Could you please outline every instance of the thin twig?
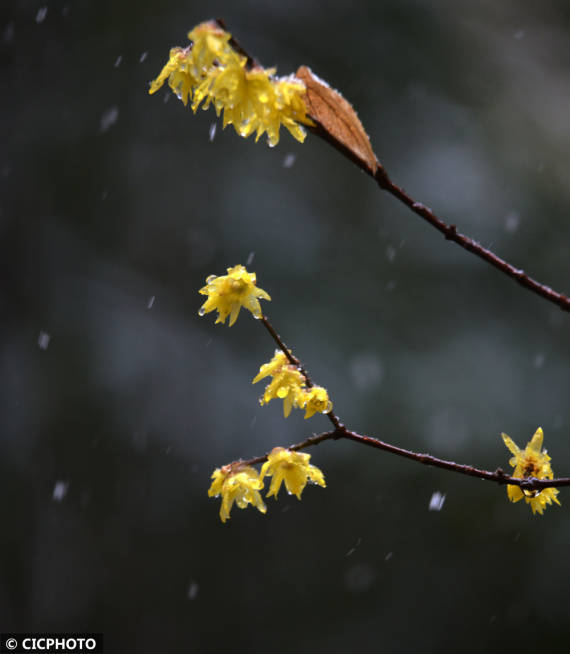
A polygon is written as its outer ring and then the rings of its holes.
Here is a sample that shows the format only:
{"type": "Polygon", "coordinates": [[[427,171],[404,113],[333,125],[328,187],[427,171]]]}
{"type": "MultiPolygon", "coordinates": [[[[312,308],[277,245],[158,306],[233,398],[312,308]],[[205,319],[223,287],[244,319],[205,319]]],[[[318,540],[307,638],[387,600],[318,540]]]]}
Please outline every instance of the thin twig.
{"type": "Polygon", "coordinates": [[[402,189],[391,181],[383,168],[379,166],[374,177],[381,188],[387,191],[407,206],[415,213],[425,220],[443,234],[446,240],[453,241],[465,249],[486,261],[509,277],[516,280],[519,284],[555,304],[565,311],[570,311],[570,299],[566,296],[541,283],[527,275],[524,270],[516,268],[511,264],[469,237],[458,232],[455,225],[448,225],[443,221],[428,207],[421,203],[417,202],[402,189]]]}
{"type": "Polygon", "coordinates": [[[453,241],[465,249],[486,261],[508,276],[514,279],[521,285],[557,305],[564,311],[570,311],[570,298],[546,285],[541,283],[527,275],[524,270],[517,268],[491,251],[469,237],[458,232],[455,225],[448,225],[442,220],[427,206],[413,199],[409,194],[390,179],[385,169],[379,162],[376,172],[372,172],[369,165],[340,142],[313,118],[315,125],[307,128],[314,134],[327,142],[376,181],[379,187],[392,195],[444,235],[445,239],[453,241]]]}

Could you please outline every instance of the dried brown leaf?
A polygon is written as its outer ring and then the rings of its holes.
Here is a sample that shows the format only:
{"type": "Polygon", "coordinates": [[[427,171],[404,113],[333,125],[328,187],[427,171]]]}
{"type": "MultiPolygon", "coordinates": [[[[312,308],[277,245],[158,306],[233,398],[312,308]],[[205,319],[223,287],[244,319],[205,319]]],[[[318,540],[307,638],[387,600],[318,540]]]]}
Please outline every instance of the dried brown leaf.
{"type": "Polygon", "coordinates": [[[295,75],[306,85],[306,102],[309,115],[322,126],[331,138],[342,145],[355,157],[366,165],[374,175],[378,167],[378,163],[367,134],[351,104],[337,91],[333,89],[324,81],[319,78],[307,66],[300,66],[295,75]]]}

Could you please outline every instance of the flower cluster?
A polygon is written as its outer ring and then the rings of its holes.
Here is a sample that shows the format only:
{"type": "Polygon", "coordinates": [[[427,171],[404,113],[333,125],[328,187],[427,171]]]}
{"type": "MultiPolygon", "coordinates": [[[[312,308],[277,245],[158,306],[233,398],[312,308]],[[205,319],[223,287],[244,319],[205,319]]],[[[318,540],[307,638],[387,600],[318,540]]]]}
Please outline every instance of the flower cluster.
{"type": "Polygon", "coordinates": [[[302,492],[308,481],[326,488],[323,472],[319,468],[309,463],[310,458],[309,454],[293,451],[280,447],[276,447],[271,451],[261,469],[260,478],[267,476],[273,476],[267,497],[273,496],[277,499],[278,492],[283,481],[289,494],[294,494],[300,501],[302,492]]]}
{"type": "Polygon", "coordinates": [[[244,266],[238,265],[227,269],[228,275],[222,276],[211,275],[206,280],[206,285],[198,292],[209,297],[199,310],[201,316],[215,310],[219,311],[216,323],[224,323],[228,315],[230,315],[229,326],[234,325],[242,306],[247,309],[258,319],[263,316],[258,298],[271,300],[270,296],[263,290],[256,286],[256,273],[249,273],[244,266]]]}
{"type": "Polygon", "coordinates": [[[239,508],[246,508],[248,504],[254,505],[260,512],[265,513],[267,509],[262,499],[259,491],[263,489],[263,483],[255,469],[251,466],[229,465],[215,470],[212,475],[213,481],[208,491],[210,497],[222,496],[222,502],[220,510],[220,517],[223,523],[230,517],[230,513],[234,500],[239,508]]]}
{"type": "Polygon", "coordinates": [[[283,481],[288,492],[296,495],[299,500],[307,482],[314,483],[326,488],[324,476],[321,470],[315,466],[309,464],[310,455],[277,447],[268,456],[258,475],[256,468],[240,463],[231,464],[215,470],[212,475],[213,480],[208,492],[209,497],[216,497],[221,496],[222,500],[220,511],[220,517],[223,523],[230,517],[230,512],[234,503],[240,508],[246,508],[250,503],[263,513],[267,510],[260,493],[264,486],[263,478],[270,475],[272,479],[267,497],[272,496],[276,498],[283,481]]]}
{"type": "Polygon", "coordinates": [[[230,43],[231,35],[212,22],[206,22],[199,25],[187,34],[192,44],[186,48],[176,47],[171,49],[169,59],[159,75],[150,85],[149,93],[155,93],[167,80],[171,89],[185,105],[191,100],[194,113],[202,102],[204,110],[213,104],[217,115],[223,110],[223,127],[231,123],[239,135],[246,138],[255,132],[257,141],[262,134],[267,133],[269,146],[278,144],[280,126],[284,125],[298,141],[303,142],[306,134],[300,123],[312,126],[303,97],[306,91],[304,83],[293,76],[282,78],[275,77],[275,69],[265,69],[259,66],[248,68],[247,58],[234,50],[230,43]]]}
{"type": "MultiPolygon", "coordinates": [[[[551,458],[546,451],[541,449],[543,441],[543,430],[539,427],[525,449],[521,450],[507,434],[502,434],[503,441],[513,455],[509,462],[515,468],[512,477],[519,478],[554,479],[550,463],[551,458]]],[[[557,496],[559,492],[556,488],[551,487],[540,490],[523,490],[519,486],[507,485],[508,498],[515,503],[524,497],[526,503],[530,504],[534,515],[537,511],[541,515],[548,504],[555,502],[560,505],[557,496]]]]}
{"type": "Polygon", "coordinates": [[[293,407],[305,410],[305,418],[309,418],[316,413],[329,413],[332,409],[332,403],[325,388],[318,386],[306,387],[306,379],[296,365],[292,365],[282,350],[276,350],[271,361],[261,366],[259,372],[253,379],[254,384],[266,377],[271,376],[272,380],[266,388],[263,395],[260,399],[260,404],[263,405],[276,398],[284,400],[283,408],[284,416],[288,417],[293,407]]]}

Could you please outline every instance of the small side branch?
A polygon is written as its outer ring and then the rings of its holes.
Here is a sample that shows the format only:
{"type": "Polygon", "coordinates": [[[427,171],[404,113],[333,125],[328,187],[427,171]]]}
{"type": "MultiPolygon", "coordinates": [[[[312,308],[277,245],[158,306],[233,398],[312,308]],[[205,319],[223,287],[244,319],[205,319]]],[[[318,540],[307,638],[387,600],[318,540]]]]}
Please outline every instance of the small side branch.
{"type": "Polygon", "coordinates": [[[427,206],[414,200],[401,188],[392,182],[384,169],[379,167],[374,177],[380,187],[390,193],[414,212],[443,234],[446,240],[450,240],[489,263],[501,272],[515,280],[524,287],[557,305],[564,311],[570,311],[570,298],[560,293],[530,277],[522,270],[517,268],[491,251],[469,237],[458,232],[455,225],[448,225],[443,221],[427,206]]]}
{"type": "Polygon", "coordinates": [[[525,288],[537,294],[560,307],[564,311],[570,311],[570,298],[546,285],[539,282],[497,255],[491,250],[484,247],[474,240],[458,231],[455,225],[449,225],[442,220],[427,206],[413,199],[407,192],[392,181],[383,166],[378,161],[376,171],[371,170],[369,165],[343,144],[336,140],[334,136],[318,123],[314,127],[309,128],[311,132],[325,141],[376,181],[379,187],[392,195],[419,216],[444,235],[445,239],[453,242],[484,260],[509,277],[515,280],[525,288]]]}

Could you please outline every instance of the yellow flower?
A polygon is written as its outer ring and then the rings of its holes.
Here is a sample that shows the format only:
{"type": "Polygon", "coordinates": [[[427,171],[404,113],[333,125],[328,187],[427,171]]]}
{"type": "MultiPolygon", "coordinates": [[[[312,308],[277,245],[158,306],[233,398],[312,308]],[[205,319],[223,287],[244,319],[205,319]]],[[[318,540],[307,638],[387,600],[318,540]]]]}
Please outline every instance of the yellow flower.
{"type": "Polygon", "coordinates": [[[299,408],[303,408],[306,410],[305,419],[309,418],[316,413],[329,413],[332,409],[332,403],[329,398],[327,390],[325,388],[318,386],[314,386],[309,389],[303,391],[301,395],[297,399],[299,408]]]}
{"type": "Polygon", "coordinates": [[[222,276],[211,275],[206,280],[206,285],[199,290],[199,294],[208,295],[208,299],[202,306],[198,312],[201,316],[214,310],[218,311],[217,322],[225,323],[226,317],[230,315],[229,325],[234,325],[242,306],[247,309],[258,319],[263,316],[258,298],[271,300],[270,296],[263,290],[256,286],[256,274],[247,272],[246,268],[241,265],[237,265],[227,269],[228,275],[222,276]]]}
{"type": "Polygon", "coordinates": [[[296,139],[303,143],[306,133],[299,123],[310,125],[314,124],[307,115],[307,107],[303,99],[306,92],[305,84],[294,76],[275,78],[275,69],[265,69],[259,66],[248,69],[246,58],[235,51],[228,42],[232,36],[210,21],[199,25],[187,35],[193,44],[187,48],[172,48],[168,62],[159,75],[151,84],[149,93],[155,93],[167,79],[172,90],[186,105],[189,97],[193,97],[192,108],[194,113],[203,101],[205,110],[213,103],[218,117],[223,109],[223,127],[231,123],[239,135],[247,137],[255,132],[257,141],[262,134],[267,133],[269,146],[278,144],[280,125],[286,127],[296,139]]]}
{"type": "Polygon", "coordinates": [[[253,380],[252,384],[256,383],[267,376],[273,376],[279,373],[284,366],[289,365],[289,361],[283,351],[276,349],[273,357],[271,361],[261,366],[259,372],[253,380]]]}
{"type": "Polygon", "coordinates": [[[332,410],[332,403],[325,388],[318,386],[306,388],[306,379],[297,366],[292,365],[282,350],[276,350],[271,361],[261,366],[259,372],[253,379],[253,384],[268,376],[272,376],[272,381],[266,388],[264,394],[260,400],[261,405],[268,403],[272,399],[278,398],[284,400],[284,416],[288,417],[293,407],[307,410],[304,418],[308,418],[317,413],[327,413],[332,410]]]}
{"type": "Polygon", "coordinates": [[[188,33],[188,38],[192,41],[191,45],[185,48],[177,47],[171,49],[168,61],[157,78],[150,85],[149,94],[153,94],[160,89],[167,79],[171,89],[185,105],[192,96],[194,89],[213,68],[216,59],[223,59],[226,51],[232,50],[227,43],[231,36],[209,21],[199,25],[188,33]]]}
{"type": "MultiPolygon", "coordinates": [[[[507,434],[502,434],[503,441],[513,455],[509,462],[515,469],[512,476],[518,478],[554,479],[550,463],[551,459],[547,454],[546,450],[541,451],[543,440],[543,429],[539,427],[525,449],[521,450],[507,434]]],[[[507,485],[508,498],[515,503],[524,497],[526,503],[531,505],[532,512],[542,514],[547,505],[555,502],[560,505],[557,496],[559,491],[552,487],[539,490],[524,490],[517,486],[507,485]]]]}
{"type": "Polygon", "coordinates": [[[285,449],[281,447],[275,447],[268,456],[268,460],[263,464],[260,474],[260,479],[269,476],[273,476],[267,497],[274,495],[276,499],[283,480],[288,493],[296,495],[300,501],[301,494],[308,481],[326,487],[324,476],[321,470],[315,466],[309,464],[310,455],[285,449]]]}
{"type": "Polygon", "coordinates": [[[213,21],[208,21],[198,25],[189,32],[187,36],[192,43],[191,47],[192,53],[193,73],[197,79],[207,74],[216,65],[224,63],[229,56],[237,56],[229,44],[231,35],[222,29],[213,21]]]}
{"type": "Polygon", "coordinates": [[[266,513],[266,507],[259,492],[264,486],[262,479],[254,468],[249,466],[235,466],[229,465],[215,470],[212,475],[213,481],[208,491],[208,496],[213,497],[223,496],[220,511],[220,517],[223,523],[230,517],[230,512],[234,502],[242,509],[246,508],[248,504],[253,504],[261,513],[266,513]]]}
{"type": "Polygon", "coordinates": [[[272,399],[283,399],[284,402],[283,407],[284,416],[288,417],[293,407],[297,405],[298,399],[302,393],[305,378],[295,366],[289,365],[283,367],[280,372],[275,375],[270,383],[266,388],[263,396],[260,400],[261,405],[267,404],[272,399]]]}
{"type": "Polygon", "coordinates": [[[265,390],[264,394],[260,400],[261,405],[267,404],[272,399],[284,399],[283,409],[285,417],[288,417],[293,406],[298,406],[298,400],[302,395],[306,381],[304,375],[299,371],[297,367],[291,364],[285,355],[281,350],[275,350],[275,354],[270,362],[262,365],[259,372],[253,380],[253,384],[268,376],[272,376],[272,380],[265,390]]]}
{"type": "Polygon", "coordinates": [[[187,105],[188,99],[192,97],[192,89],[197,81],[191,72],[193,68],[191,61],[191,48],[185,48],[175,47],[170,50],[170,55],[169,60],[162,70],[158,77],[152,82],[148,94],[152,94],[159,90],[167,79],[171,89],[184,104],[187,105]]]}

